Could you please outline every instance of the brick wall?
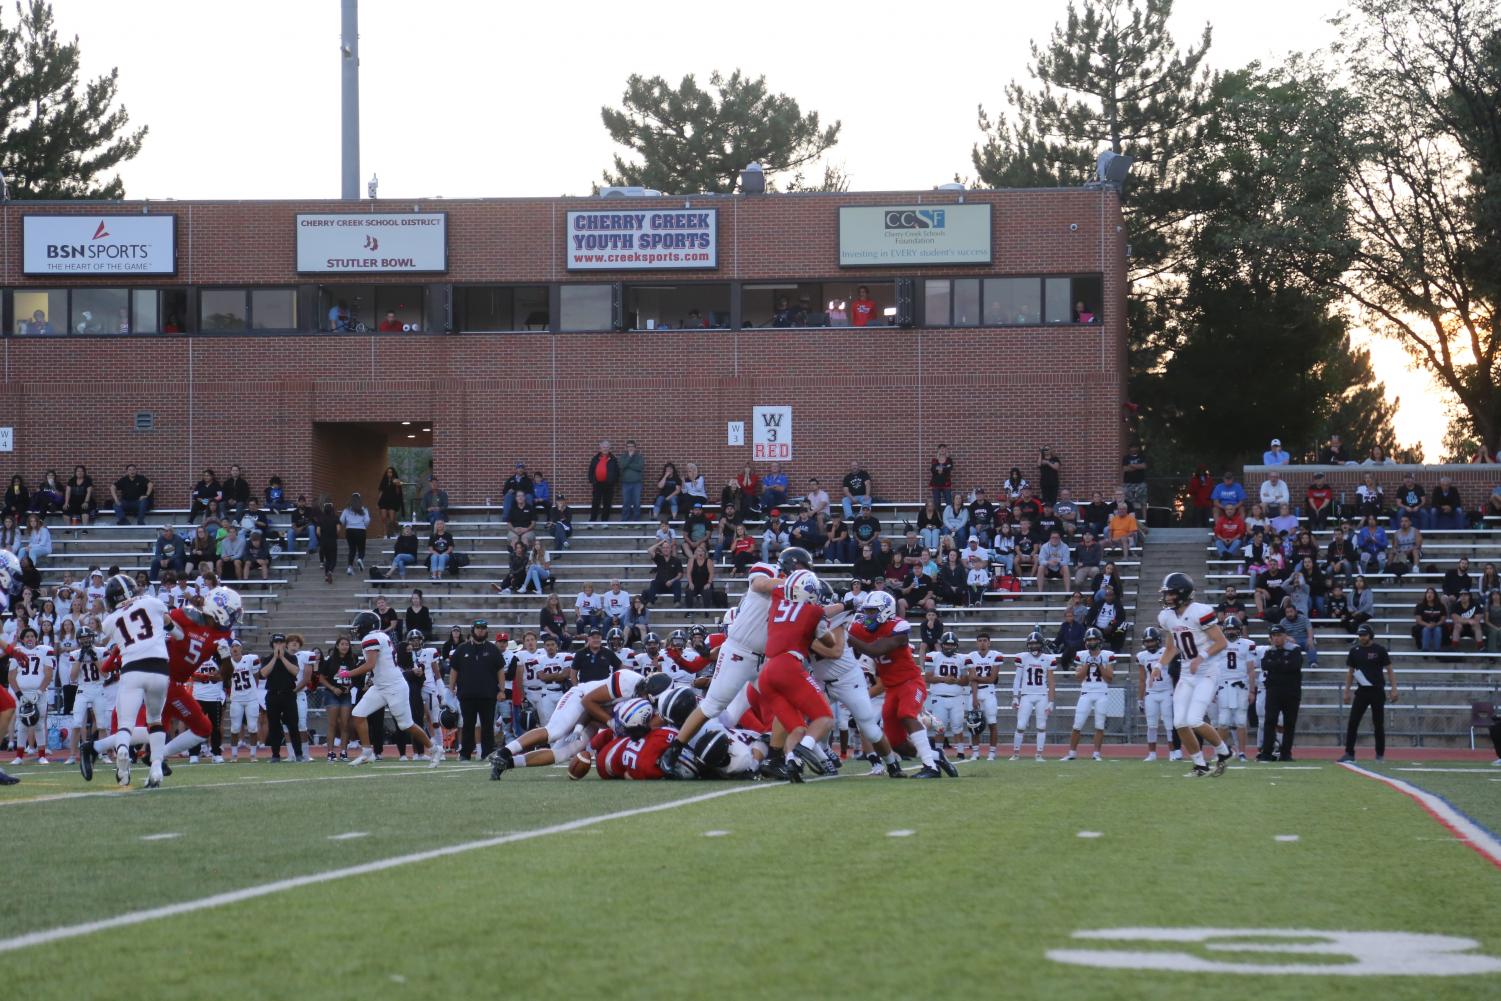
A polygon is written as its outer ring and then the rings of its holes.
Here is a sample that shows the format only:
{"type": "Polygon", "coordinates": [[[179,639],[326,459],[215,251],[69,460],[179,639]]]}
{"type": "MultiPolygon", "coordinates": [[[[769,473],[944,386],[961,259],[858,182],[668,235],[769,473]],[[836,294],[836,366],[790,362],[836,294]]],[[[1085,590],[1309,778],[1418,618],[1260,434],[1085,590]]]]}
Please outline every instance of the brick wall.
{"type": "MultiPolygon", "coordinates": [[[[1082,492],[1117,483],[1125,386],[1124,244],[1115,197],[1103,191],[967,192],[995,206],[993,266],[842,270],[837,267],[837,205],[955,201],[953,193],[774,196],[720,199],[720,269],[686,278],[844,280],[904,276],[1103,272],[1106,320],[1101,326],[1048,328],[680,331],[646,333],[332,336],[166,336],[80,340],[6,338],[0,421],[17,429],[11,466],[34,482],[50,466],[64,476],[78,461],[109,481],[131,460],[157,479],[164,497],[182,496],[205,465],[242,464],[256,489],[275,471],[291,491],[362,489],[372,500],[375,484],[338,482],[353,462],[337,461],[313,433],[314,422],[432,421],[435,466],[456,504],[493,498],[517,457],[550,473],[557,488],[587,503],[583,469],[601,436],[639,441],[654,472],[663,460],[698,460],[714,490],[739,469],[751,449],[726,446],[726,421],[750,421],[753,405],[792,405],[795,455],[788,472],[799,486],[815,474],[834,490],[852,458],[866,463],[882,496],[907,499],[924,493],[927,460],[940,440],[955,454],[959,485],[995,485],[1013,463],[1033,472],[1037,444],[1051,444],[1064,458],[1064,484],[1082,492]],[[155,430],[134,431],[134,414],[152,411],[155,430]]],[[[7,286],[292,283],[294,214],[351,209],[340,202],[151,203],[179,215],[179,274],[175,282],[105,279],[42,282],[20,276],[20,210],[14,202],[0,210],[1,273],[7,286]]],[[[571,276],[561,269],[562,213],[598,201],[516,199],[414,203],[449,212],[449,274],[442,281],[642,280],[641,273],[571,276]]],[[[122,212],[141,209],[134,204],[27,206],[30,211],[122,212]]],[[[360,210],[400,211],[414,202],[360,203],[360,210]]]]}

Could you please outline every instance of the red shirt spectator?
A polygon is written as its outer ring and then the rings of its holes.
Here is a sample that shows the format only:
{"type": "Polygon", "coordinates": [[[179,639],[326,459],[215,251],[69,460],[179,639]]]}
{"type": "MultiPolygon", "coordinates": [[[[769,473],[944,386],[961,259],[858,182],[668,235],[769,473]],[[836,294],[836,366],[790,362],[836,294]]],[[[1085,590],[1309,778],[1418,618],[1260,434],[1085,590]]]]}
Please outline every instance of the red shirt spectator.
{"type": "Polygon", "coordinates": [[[1201,465],[1192,476],[1188,484],[1188,490],[1191,503],[1199,519],[1198,524],[1203,525],[1208,519],[1208,511],[1214,506],[1211,495],[1215,484],[1206,467],[1201,465]]]}
{"type": "Polygon", "coordinates": [[[1245,535],[1245,518],[1238,510],[1235,516],[1226,518],[1223,514],[1216,518],[1214,526],[1215,537],[1227,543],[1235,542],[1245,535]]]}
{"type": "Polygon", "coordinates": [[[388,311],[378,327],[379,332],[402,332],[402,324],[397,320],[396,315],[393,311],[388,311]]]}
{"type": "Polygon", "coordinates": [[[850,303],[850,315],[852,326],[866,326],[877,316],[878,310],[877,304],[870,298],[868,287],[860,286],[857,291],[857,297],[850,303]]]}

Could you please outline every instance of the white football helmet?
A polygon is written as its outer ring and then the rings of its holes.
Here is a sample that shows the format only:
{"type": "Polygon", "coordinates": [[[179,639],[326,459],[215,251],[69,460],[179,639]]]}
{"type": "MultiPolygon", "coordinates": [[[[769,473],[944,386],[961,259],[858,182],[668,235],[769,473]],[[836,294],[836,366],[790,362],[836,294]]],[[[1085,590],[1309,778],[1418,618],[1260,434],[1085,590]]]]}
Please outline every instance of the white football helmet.
{"type": "Polygon", "coordinates": [[[891,594],[885,591],[872,591],[866,597],[860,611],[860,619],[867,629],[873,630],[886,622],[897,617],[897,601],[891,594]]]}
{"type": "Polygon", "coordinates": [[[206,616],[221,628],[230,629],[236,625],[242,613],[242,602],[237,592],[230,588],[222,585],[211,589],[204,603],[203,609],[206,616]]]}
{"type": "Polygon", "coordinates": [[[816,574],[810,570],[798,569],[788,576],[783,585],[783,595],[786,600],[793,603],[819,602],[821,593],[820,582],[816,574]]]}
{"type": "Polygon", "coordinates": [[[648,730],[655,711],[652,702],[644,698],[632,698],[622,702],[615,707],[613,714],[617,729],[628,736],[635,737],[643,736],[648,730]]]}

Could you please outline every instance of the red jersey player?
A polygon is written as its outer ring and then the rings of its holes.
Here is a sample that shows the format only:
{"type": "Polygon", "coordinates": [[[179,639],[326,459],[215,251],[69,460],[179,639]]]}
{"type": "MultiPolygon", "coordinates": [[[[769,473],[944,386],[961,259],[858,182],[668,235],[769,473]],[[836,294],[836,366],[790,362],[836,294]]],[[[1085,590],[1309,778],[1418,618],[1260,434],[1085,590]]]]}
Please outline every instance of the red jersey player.
{"type": "MultiPolygon", "coordinates": [[[[242,608],[238,594],[229,588],[221,586],[211,590],[201,611],[186,606],[173,609],[167,614],[176,628],[168,642],[169,687],[163,713],[165,722],[175,720],[186,728],[165,746],[165,758],[195,748],[211,735],[213,725],[192,694],[189,682],[223,678],[229,651],[229,640],[242,608]]],[[[92,779],[93,765],[99,753],[117,745],[111,736],[83,747],[79,761],[80,770],[86,781],[92,779]]],[[[138,712],[131,743],[147,743],[147,730],[144,715],[138,712]]],[[[117,658],[107,657],[100,669],[107,673],[117,666],[117,658]]]]}
{"type": "Polygon", "coordinates": [[[927,694],[923,675],[911,653],[908,621],[897,617],[896,599],[884,590],[869,593],[848,633],[850,643],[858,653],[871,657],[875,662],[878,681],[885,694],[882,709],[883,729],[894,750],[901,755],[918,757],[924,765],[915,778],[939,778],[944,773],[957,778],[957,772],[940,751],[933,751],[925,728],[919,719],[927,694]]]}
{"type": "Polygon", "coordinates": [[[811,570],[799,569],[789,575],[779,593],[772,598],[767,627],[766,660],[755,682],[763,713],[773,719],[770,756],[761,773],[800,782],[803,762],[817,774],[825,774],[830,770],[819,744],[833,728],[833,712],[824,694],[806,670],[815,649],[820,657],[838,658],[843,652],[843,641],[827,637],[825,600],[833,595],[811,570]],[[784,752],[790,743],[796,759],[788,761],[784,752]]]}
{"type": "Polygon", "coordinates": [[[595,752],[595,766],[601,779],[622,779],[647,780],[664,778],[658,763],[659,758],[678,731],[669,727],[660,727],[650,731],[642,738],[619,737],[607,730],[596,734],[591,746],[595,752]]]}

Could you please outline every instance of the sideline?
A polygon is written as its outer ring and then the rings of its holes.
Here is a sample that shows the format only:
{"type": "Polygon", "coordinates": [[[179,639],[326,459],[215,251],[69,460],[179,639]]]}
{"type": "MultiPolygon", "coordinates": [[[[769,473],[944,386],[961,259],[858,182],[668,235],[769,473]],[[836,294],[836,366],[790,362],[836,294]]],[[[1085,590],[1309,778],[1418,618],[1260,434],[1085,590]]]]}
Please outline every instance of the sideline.
{"type": "Polygon", "coordinates": [[[551,826],[386,858],[358,865],[290,878],[197,899],[122,914],[108,918],[33,932],[0,940],[0,954],[113,929],[224,906],[289,890],[437,859],[468,852],[577,830],[610,821],[665,811],[760,789],[775,788],[789,784],[784,782],[754,782],[652,805],[583,818],[551,826]]]}
{"type": "Polygon", "coordinates": [[[1398,779],[1360,767],[1352,763],[1342,763],[1341,767],[1359,775],[1378,781],[1406,795],[1443,826],[1453,833],[1456,839],[1467,845],[1493,865],[1501,870],[1501,839],[1457,808],[1445,798],[1398,779]]]}

